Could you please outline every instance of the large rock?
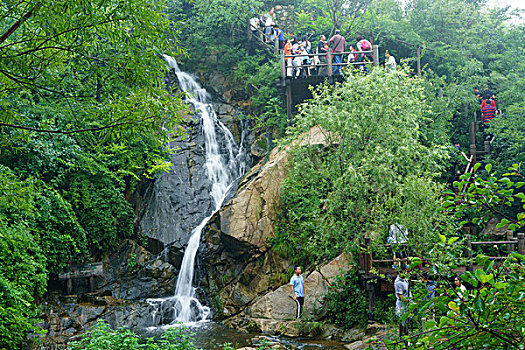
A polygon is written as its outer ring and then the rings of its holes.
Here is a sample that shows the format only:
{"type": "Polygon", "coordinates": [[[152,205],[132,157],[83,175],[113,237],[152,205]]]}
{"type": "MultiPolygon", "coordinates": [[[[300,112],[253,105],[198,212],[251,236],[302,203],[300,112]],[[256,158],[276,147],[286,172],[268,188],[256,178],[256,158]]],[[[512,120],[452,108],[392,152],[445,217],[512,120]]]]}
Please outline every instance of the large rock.
{"type": "MultiPolygon", "coordinates": [[[[276,148],[271,152],[267,162],[260,162],[251,169],[244,177],[234,198],[220,210],[220,225],[221,233],[234,239],[256,247],[262,252],[267,249],[265,242],[266,238],[274,234],[275,227],[280,211],[280,187],[286,175],[286,169],[289,158],[289,147],[276,148]]],[[[315,127],[305,134],[294,145],[326,144],[326,134],[320,129],[315,127]]]]}
{"type": "MultiPolygon", "coordinates": [[[[206,284],[201,286],[210,291],[218,317],[228,318],[241,312],[257,298],[277,289],[281,285],[288,281],[282,280],[290,267],[290,263],[273,252],[268,250],[266,239],[273,235],[280,211],[280,188],[286,174],[286,169],[289,158],[289,147],[274,149],[266,162],[259,162],[244,177],[235,196],[211,219],[203,234],[204,246],[200,254],[208,277],[200,279],[206,284]]],[[[317,127],[307,132],[294,144],[325,144],[325,135],[317,127]]],[[[293,306],[293,300],[288,298],[287,302],[293,306]]]]}
{"type": "MultiPolygon", "coordinates": [[[[267,333],[287,334],[291,336],[296,334],[291,331],[289,323],[295,321],[296,305],[291,296],[291,287],[286,283],[262,296],[255,298],[253,302],[243,312],[228,319],[226,323],[237,328],[255,329],[267,333]]],[[[311,320],[321,319],[325,314],[325,309],[321,306],[331,281],[338,275],[347,271],[350,267],[350,256],[342,253],[340,256],[307,275],[305,279],[305,294],[304,317],[311,320]]]]}
{"type": "Polygon", "coordinates": [[[496,238],[501,236],[506,237],[509,235],[512,235],[513,231],[508,228],[508,224],[500,228],[495,227],[500,223],[501,219],[496,217],[489,220],[489,221],[486,226],[481,232],[480,236],[487,236],[496,238]]]}

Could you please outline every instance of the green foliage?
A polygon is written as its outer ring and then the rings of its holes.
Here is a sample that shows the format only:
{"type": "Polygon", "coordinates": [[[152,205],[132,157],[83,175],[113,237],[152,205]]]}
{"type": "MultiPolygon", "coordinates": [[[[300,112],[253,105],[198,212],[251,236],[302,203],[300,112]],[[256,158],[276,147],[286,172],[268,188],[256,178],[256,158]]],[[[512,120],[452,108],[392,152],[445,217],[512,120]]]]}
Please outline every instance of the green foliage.
{"type": "MultiPolygon", "coordinates": [[[[471,287],[468,291],[462,293],[450,287],[450,284],[440,284],[436,291],[437,297],[431,300],[426,297],[426,292],[417,292],[415,298],[416,302],[410,305],[409,310],[405,317],[426,316],[427,320],[424,324],[424,329],[411,336],[411,344],[408,348],[405,341],[384,341],[388,349],[438,349],[465,348],[524,349],[525,332],[522,326],[523,322],[525,286],[525,264],[523,263],[525,256],[515,253],[499,267],[495,267],[494,262],[489,260],[487,256],[479,255],[475,258],[480,268],[473,272],[466,272],[461,276],[462,280],[468,283],[471,287]]],[[[437,275],[446,278],[452,275],[450,267],[442,267],[437,275]]]]}
{"type": "MultiPolygon", "coordinates": [[[[525,349],[525,331],[523,327],[525,286],[525,256],[518,253],[511,253],[506,260],[498,264],[488,256],[478,253],[473,262],[477,268],[473,271],[467,271],[459,277],[470,286],[469,290],[465,292],[451,288],[449,282],[457,267],[466,263],[460,259],[462,247],[455,243],[459,238],[440,235],[440,239],[428,253],[428,258],[432,259],[431,273],[438,280],[437,297],[431,300],[427,298],[427,293],[424,289],[415,295],[415,302],[409,306],[409,312],[402,317],[425,317],[424,329],[416,332],[410,337],[411,346],[407,347],[407,339],[396,341],[385,341],[388,349],[429,349],[472,348],[525,349]]],[[[520,208],[515,219],[501,221],[500,226],[509,224],[509,229],[516,230],[523,226],[524,210],[523,202],[524,196],[522,192],[514,193],[514,187],[522,187],[523,182],[515,183],[506,177],[498,178],[491,172],[492,166],[487,163],[485,170],[489,176],[487,180],[476,174],[468,174],[455,184],[458,190],[456,194],[449,193],[442,209],[455,214],[458,218],[463,217],[467,210],[471,211],[473,222],[484,222],[485,216],[518,199],[520,208]]],[[[506,176],[521,176],[519,166],[515,165],[506,176]]]]}
{"type": "Polygon", "coordinates": [[[18,6],[16,1],[6,1],[0,7],[0,13],[5,20],[0,25],[3,43],[0,47],[0,72],[2,107],[1,125],[32,128],[37,115],[31,115],[33,110],[46,110],[52,115],[62,116],[36,128],[64,132],[93,130],[106,139],[113,139],[125,136],[131,137],[138,132],[146,130],[159,132],[159,137],[168,138],[167,130],[173,132],[180,119],[177,113],[179,102],[164,92],[164,86],[157,83],[157,79],[165,70],[159,55],[177,50],[177,39],[172,35],[171,24],[164,14],[164,3],[160,0],[153,6],[147,1],[139,1],[132,4],[126,1],[107,1],[91,2],[62,0],[42,2],[34,0],[25,2],[25,6],[18,6]],[[23,16],[24,20],[16,27],[16,21],[23,16]],[[27,109],[22,105],[39,106],[27,109]]]}
{"type": "Polygon", "coordinates": [[[45,290],[47,279],[45,264],[45,259],[39,246],[28,228],[22,223],[8,225],[0,219],[0,348],[13,349],[25,340],[27,331],[36,329],[37,319],[39,315],[39,309],[34,301],[42,295],[45,290]]]}
{"type": "Polygon", "coordinates": [[[443,126],[433,124],[433,112],[426,100],[422,83],[408,78],[404,72],[386,73],[382,70],[374,70],[370,75],[351,75],[346,81],[332,88],[323,85],[314,94],[314,99],[300,107],[301,114],[297,116],[296,125],[292,132],[295,145],[287,176],[281,188],[283,212],[276,234],[271,242],[276,250],[298,263],[315,263],[335,256],[345,249],[354,249],[356,239],[372,232],[386,235],[389,225],[396,222],[406,226],[414,237],[431,240],[429,233],[436,227],[447,227],[441,216],[436,214],[434,208],[439,204],[442,187],[432,180],[440,175],[446,155],[444,147],[438,141],[426,139],[425,134],[434,128],[443,126]],[[313,142],[309,142],[308,132],[318,135],[313,142]]]}
{"type": "Polygon", "coordinates": [[[69,348],[73,350],[96,350],[117,349],[136,350],[134,349],[155,350],[197,350],[191,340],[193,334],[189,334],[187,329],[183,326],[169,329],[161,335],[160,339],[149,338],[145,342],[134,332],[123,327],[117,330],[112,330],[104,320],[98,320],[96,324],[84,335],[80,341],[71,343],[69,348]]]}
{"type": "Polygon", "coordinates": [[[525,225],[525,214],[523,211],[525,208],[525,195],[522,188],[525,182],[521,180],[525,178],[521,173],[520,164],[515,164],[509,168],[509,172],[504,174],[502,178],[498,178],[492,171],[492,164],[486,164],[485,169],[487,175],[486,179],[480,175],[475,173],[479,168],[482,163],[477,163],[474,167],[474,172],[465,174],[460,177],[460,181],[454,182],[455,191],[448,190],[443,206],[445,210],[459,218],[465,217],[474,223],[483,226],[492,218],[496,216],[503,217],[497,227],[501,227],[507,225],[510,230],[515,231],[525,225]],[[509,177],[517,178],[518,181],[512,181],[509,177]]]}
{"type": "Polygon", "coordinates": [[[368,301],[366,292],[359,282],[358,277],[354,270],[346,273],[342,276],[338,276],[330,287],[324,302],[324,307],[326,307],[328,320],[345,330],[358,326],[364,327],[368,320],[368,301]]]}

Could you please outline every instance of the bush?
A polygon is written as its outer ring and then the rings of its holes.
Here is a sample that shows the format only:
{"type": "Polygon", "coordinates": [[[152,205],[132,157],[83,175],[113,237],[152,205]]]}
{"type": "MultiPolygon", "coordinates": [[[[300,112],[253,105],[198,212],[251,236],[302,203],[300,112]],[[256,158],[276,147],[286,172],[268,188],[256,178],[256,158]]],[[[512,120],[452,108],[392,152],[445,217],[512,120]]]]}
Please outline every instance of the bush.
{"type": "Polygon", "coordinates": [[[357,274],[352,270],[341,277],[337,277],[326,296],[325,300],[325,304],[329,321],[346,330],[356,326],[364,327],[368,320],[368,300],[365,291],[359,283],[357,274]]]}
{"type": "Polygon", "coordinates": [[[184,326],[169,329],[158,339],[149,338],[143,341],[140,336],[124,327],[114,330],[103,320],[98,320],[96,324],[85,334],[81,341],[71,343],[69,348],[72,350],[105,350],[109,349],[130,350],[140,349],[149,350],[197,350],[191,341],[192,334],[188,332],[184,326]]]}

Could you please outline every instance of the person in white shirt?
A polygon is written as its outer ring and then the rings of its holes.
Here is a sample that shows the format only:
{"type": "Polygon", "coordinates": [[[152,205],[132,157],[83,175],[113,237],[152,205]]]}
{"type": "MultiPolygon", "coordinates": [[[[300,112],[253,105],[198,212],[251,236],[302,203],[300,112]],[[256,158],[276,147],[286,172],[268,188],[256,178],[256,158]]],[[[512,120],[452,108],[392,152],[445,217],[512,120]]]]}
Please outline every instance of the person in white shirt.
{"type": "Polygon", "coordinates": [[[259,19],[255,16],[251,18],[250,17],[249,24],[250,22],[250,27],[252,34],[252,35],[256,36],[257,35],[257,31],[259,27],[260,23],[259,19]]]}
{"type": "Polygon", "coordinates": [[[391,55],[388,50],[386,50],[385,55],[386,59],[385,60],[385,68],[388,70],[395,70],[397,66],[397,64],[394,56],[391,55]]]}

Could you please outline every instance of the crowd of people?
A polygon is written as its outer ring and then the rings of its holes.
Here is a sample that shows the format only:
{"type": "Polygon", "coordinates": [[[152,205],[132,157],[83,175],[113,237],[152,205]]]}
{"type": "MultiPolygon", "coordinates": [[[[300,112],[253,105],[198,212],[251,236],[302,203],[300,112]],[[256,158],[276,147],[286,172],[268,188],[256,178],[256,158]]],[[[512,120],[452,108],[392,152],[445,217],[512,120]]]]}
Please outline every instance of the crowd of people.
{"type": "MultiPolygon", "coordinates": [[[[328,75],[328,58],[331,57],[332,75],[341,75],[344,68],[357,69],[367,72],[367,63],[372,63],[374,59],[371,42],[362,36],[357,34],[355,44],[349,44],[346,38],[341,34],[340,30],[336,30],[334,35],[328,40],[325,35],[320,35],[317,45],[311,45],[310,36],[306,35],[299,39],[293,34],[285,35],[284,31],[276,24],[276,15],[273,7],[268,13],[259,16],[255,14],[250,20],[250,28],[253,35],[263,34],[264,41],[269,44],[278,43],[279,50],[284,50],[287,76],[295,76],[328,75]]],[[[395,58],[386,50],[385,69],[396,69],[397,64],[395,58]]]]}

